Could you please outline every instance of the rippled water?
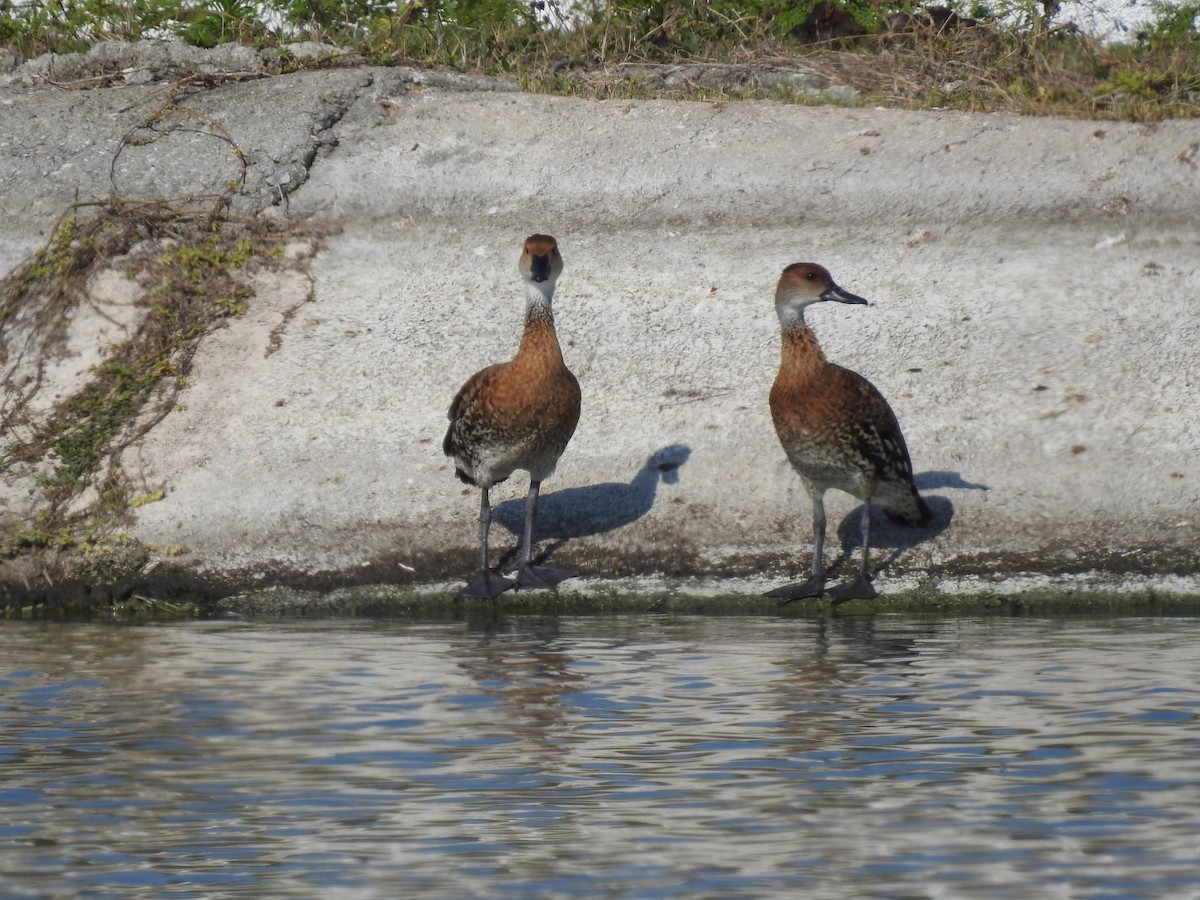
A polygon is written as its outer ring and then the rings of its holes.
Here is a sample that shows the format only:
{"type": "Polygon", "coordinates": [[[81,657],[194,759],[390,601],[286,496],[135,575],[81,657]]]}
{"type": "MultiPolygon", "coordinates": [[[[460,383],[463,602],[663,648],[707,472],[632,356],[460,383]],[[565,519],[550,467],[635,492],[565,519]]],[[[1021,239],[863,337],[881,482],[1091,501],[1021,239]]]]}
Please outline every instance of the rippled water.
{"type": "Polygon", "coordinates": [[[507,620],[485,624],[370,621],[184,623],[134,626],[0,622],[0,895],[7,897],[367,897],[424,896],[719,897],[808,896],[1087,897],[1200,895],[1200,622],[1190,619],[1085,621],[635,617],[507,620]]]}

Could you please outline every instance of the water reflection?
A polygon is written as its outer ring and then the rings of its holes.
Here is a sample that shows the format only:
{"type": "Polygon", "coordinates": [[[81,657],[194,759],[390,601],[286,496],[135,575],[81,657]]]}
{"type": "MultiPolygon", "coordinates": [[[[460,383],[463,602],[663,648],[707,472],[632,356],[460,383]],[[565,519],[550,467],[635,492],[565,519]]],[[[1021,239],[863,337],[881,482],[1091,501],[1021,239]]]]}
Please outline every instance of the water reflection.
{"type": "Polygon", "coordinates": [[[1200,890],[1195,809],[1200,798],[1196,620],[1059,621],[927,621],[854,617],[823,620],[633,617],[609,619],[514,618],[475,624],[414,624],[397,622],[203,623],[134,627],[4,622],[0,634],[0,896],[397,896],[672,896],[897,895],[1006,896],[1190,894],[1200,890]]]}

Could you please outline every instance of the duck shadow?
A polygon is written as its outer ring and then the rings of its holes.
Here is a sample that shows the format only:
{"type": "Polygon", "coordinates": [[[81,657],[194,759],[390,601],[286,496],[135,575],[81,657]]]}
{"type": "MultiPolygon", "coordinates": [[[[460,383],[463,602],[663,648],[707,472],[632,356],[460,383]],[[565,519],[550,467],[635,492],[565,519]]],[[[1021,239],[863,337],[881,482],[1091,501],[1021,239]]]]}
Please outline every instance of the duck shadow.
{"type": "MultiPolygon", "coordinates": [[[[920,473],[913,478],[932,514],[930,522],[923,526],[905,526],[892,523],[877,506],[871,511],[871,551],[892,550],[886,557],[872,561],[872,571],[878,572],[896,561],[905,552],[940,535],[949,527],[954,515],[954,505],[949,498],[942,496],[931,496],[926,492],[942,489],[955,489],[985,491],[990,490],[989,486],[965,480],[959,473],[943,470],[920,473]]],[[[844,517],[836,530],[841,549],[839,556],[829,567],[829,572],[836,572],[862,548],[862,521],[866,504],[860,504],[844,517]]]]}
{"type": "MultiPolygon", "coordinates": [[[[656,499],[658,484],[677,484],[679,469],[692,454],[689,446],[673,443],[654,452],[628,483],[604,483],[565,489],[542,495],[539,500],[535,524],[534,543],[549,540],[550,544],[538,553],[534,561],[539,564],[571,540],[617,530],[641,518],[651,510],[656,499]]],[[[493,508],[492,519],[519,539],[524,527],[525,501],[524,497],[502,502],[493,508]]],[[[502,565],[507,564],[517,551],[515,547],[503,557],[502,565]]]]}

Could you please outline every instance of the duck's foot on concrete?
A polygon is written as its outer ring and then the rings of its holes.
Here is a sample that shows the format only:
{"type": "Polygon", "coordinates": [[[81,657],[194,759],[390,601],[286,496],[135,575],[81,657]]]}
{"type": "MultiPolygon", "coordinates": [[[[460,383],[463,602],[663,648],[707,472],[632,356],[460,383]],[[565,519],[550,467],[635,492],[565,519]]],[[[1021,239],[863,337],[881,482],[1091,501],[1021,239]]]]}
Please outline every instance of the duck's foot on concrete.
{"type": "Polygon", "coordinates": [[[853,581],[839,586],[829,591],[830,597],[834,606],[850,600],[868,600],[876,598],[877,594],[868,578],[861,576],[853,581]]]}
{"type": "Polygon", "coordinates": [[[825,591],[825,578],[814,576],[806,581],[782,586],[767,592],[765,596],[771,597],[781,600],[781,605],[802,599],[817,598],[823,595],[825,591]]]}
{"type": "Polygon", "coordinates": [[[517,581],[502,576],[491,570],[481,570],[474,579],[459,591],[456,596],[457,600],[472,598],[494,600],[505,591],[516,587],[517,581]]]}
{"type": "Polygon", "coordinates": [[[517,573],[516,584],[522,589],[556,589],[558,584],[568,579],[579,576],[578,570],[568,567],[533,565],[528,564],[521,567],[517,573]]]}

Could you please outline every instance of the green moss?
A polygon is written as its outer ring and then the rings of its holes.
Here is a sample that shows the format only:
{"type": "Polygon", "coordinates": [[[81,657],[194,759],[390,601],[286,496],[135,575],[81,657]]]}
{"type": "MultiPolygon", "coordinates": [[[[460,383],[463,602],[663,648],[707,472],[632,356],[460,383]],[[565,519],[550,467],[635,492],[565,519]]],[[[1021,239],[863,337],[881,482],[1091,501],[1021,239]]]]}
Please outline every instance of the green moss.
{"type": "Polygon", "coordinates": [[[703,591],[695,587],[646,592],[624,590],[618,580],[609,589],[505,593],[495,604],[485,601],[454,601],[452,588],[443,590],[379,586],[343,588],[325,593],[280,587],[232,595],[214,604],[215,610],[255,616],[368,616],[423,620],[490,620],[524,616],[695,615],[817,619],[883,616],[964,617],[1156,615],[1195,615],[1200,612],[1200,595],[1166,594],[1147,589],[1139,591],[1041,589],[1017,593],[979,592],[950,594],[926,589],[884,594],[872,601],[853,601],[834,607],[826,599],[782,605],[765,596],[703,591]]]}
{"type": "Polygon", "coordinates": [[[120,542],[117,530],[137,506],[163,497],[161,488],[142,493],[139,504],[120,460],[122,453],[175,408],[178,394],[187,387],[191,361],[199,340],[232,316],[244,315],[253,301],[253,291],[244,272],[251,267],[278,264],[281,247],[294,230],[265,223],[232,223],[202,211],[174,210],[162,204],[130,205],[115,202],[74,206],[62,218],[46,245],[0,286],[5,316],[21,315],[31,331],[33,353],[42,361],[59,352],[76,307],[87,296],[84,287],[99,268],[117,266],[139,284],[152,285],[138,301],[145,311],[128,340],[110,346],[76,391],[48,412],[32,412],[28,402],[36,395],[37,382],[25,393],[8,398],[0,412],[0,427],[13,437],[5,446],[5,459],[39,468],[36,483],[42,493],[42,507],[27,521],[0,521],[0,555],[10,557],[30,552],[68,550],[93,554],[120,542]],[[167,248],[154,252],[143,248],[169,242],[167,248]]]}

